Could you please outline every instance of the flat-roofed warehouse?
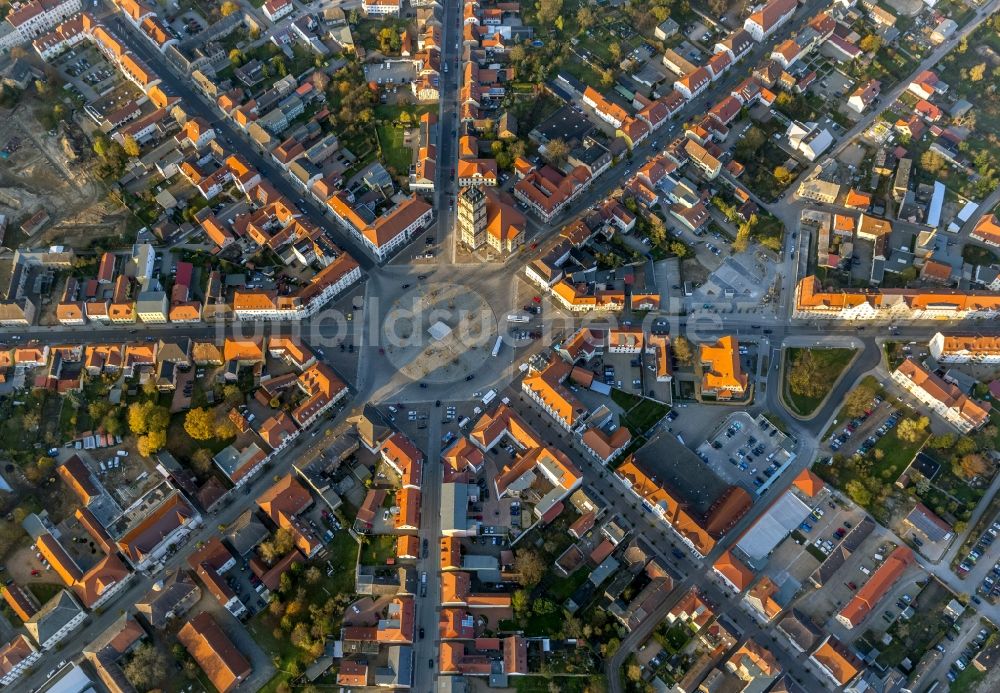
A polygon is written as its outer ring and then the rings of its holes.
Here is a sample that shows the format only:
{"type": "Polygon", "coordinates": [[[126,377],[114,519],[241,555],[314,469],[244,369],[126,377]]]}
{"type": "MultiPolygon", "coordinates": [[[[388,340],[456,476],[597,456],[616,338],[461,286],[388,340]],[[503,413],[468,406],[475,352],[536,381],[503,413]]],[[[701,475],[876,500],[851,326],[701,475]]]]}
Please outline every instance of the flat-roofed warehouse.
{"type": "Polygon", "coordinates": [[[802,523],[810,515],[811,508],[793,493],[789,491],[781,495],[771,506],[742,536],[736,546],[752,563],[757,563],[767,557],[787,535],[802,523]]]}
{"type": "Polygon", "coordinates": [[[440,510],[440,517],[441,533],[445,536],[475,536],[478,532],[478,522],[469,518],[468,513],[470,498],[470,491],[474,491],[475,487],[470,489],[470,485],[465,483],[442,483],[442,489],[440,510]]]}

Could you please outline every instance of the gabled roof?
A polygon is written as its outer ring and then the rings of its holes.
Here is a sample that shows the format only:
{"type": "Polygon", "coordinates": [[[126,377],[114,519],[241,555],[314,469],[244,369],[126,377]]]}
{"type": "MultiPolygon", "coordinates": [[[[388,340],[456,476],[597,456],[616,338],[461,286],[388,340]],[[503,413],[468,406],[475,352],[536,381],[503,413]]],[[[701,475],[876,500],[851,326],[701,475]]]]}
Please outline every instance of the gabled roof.
{"type": "Polygon", "coordinates": [[[307,508],[312,502],[312,498],[308,490],[289,472],[266,491],[256,501],[262,511],[277,522],[276,518],[281,514],[293,517],[307,508]]]}
{"type": "Polygon", "coordinates": [[[250,664],[209,613],[202,612],[185,624],[178,633],[178,641],[185,647],[220,693],[226,693],[236,687],[250,675],[252,670],[250,664]]]}
{"type": "Polygon", "coordinates": [[[714,570],[722,576],[735,588],[737,592],[743,592],[750,584],[754,578],[754,573],[744,564],[733,556],[730,551],[726,551],[719,558],[713,566],[714,570]]]}
{"type": "Polygon", "coordinates": [[[847,685],[859,674],[863,665],[860,659],[851,653],[848,647],[834,637],[828,635],[826,639],[810,657],[824,669],[842,686],[847,685]]]}
{"type": "Polygon", "coordinates": [[[908,547],[898,546],[838,614],[838,620],[851,626],[857,626],[872,612],[878,603],[901,577],[905,571],[915,560],[913,553],[908,547]]]}
{"type": "Polygon", "coordinates": [[[133,561],[139,561],[152,551],[173,531],[184,524],[195,515],[194,511],[181,497],[179,493],[175,492],[129,532],[118,539],[117,544],[120,551],[133,561]]]}

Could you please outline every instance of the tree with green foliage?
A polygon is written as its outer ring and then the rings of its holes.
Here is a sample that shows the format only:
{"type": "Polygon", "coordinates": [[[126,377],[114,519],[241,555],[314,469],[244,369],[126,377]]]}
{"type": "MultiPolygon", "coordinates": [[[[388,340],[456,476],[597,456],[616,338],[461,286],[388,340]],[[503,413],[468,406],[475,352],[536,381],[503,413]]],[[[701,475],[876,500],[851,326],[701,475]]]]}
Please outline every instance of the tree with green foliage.
{"type": "Polygon", "coordinates": [[[512,607],[516,613],[521,614],[525,613],[530,607],[531,598],[529,592],[524,589],[519,589],[514,592],[512,596],[512,607]]]}
{"type": "Polygon", "coordinates": [[[926,442],[926,447],[937,450],[948,450],[956,444],[957,436],[953,433],[944,433],[946,434],[935,435],[931,435],[926,442]]]}
{"type": "Polygon", "coordinates": [[[882,44],[882,38],[876,34],[868,34],[860,39],[858,46],[865,53],[873,54],[881,48],[882,44]]]}
{"type": "Polygon", "coordinates": [[[793,394],[816,399],[826,392],[830,384],[829,379],[831,374],[825,371],[820,365],[812,351],[808,349],[801,349],[791,364],[788,373],[789,388],[793,394]]]}
{"type": "Polygon", "coordinates": [[[691,344],[686,337],[679,335],[673,338],[671,346],[674,356],[681,365],[689,365],[693,363],[693,349],[691,344]]]}
{"type": "Polygon", "coordinates": [[[872,493],[858,480],[851,480],[845,485],[845,490],[850,498],[856,503],[861,506],[866,507],[870,505],[872,501],[872,493]]]}
{"type": "Polygon", "coordinates": [[[954,448],[954,453],[958,455],[967,455],[978,451],[979,446],[974,439],[966,435],[962,435],[956,440],[954,448]]]}
{"type": "Polygon", "coordinates": [[[386,27],[378,31],[377,38],[381,52],[386,53],[398,53],[401,47],[401,36],[397,31],[390,27],[386,27]]]}
{"type": "Polygon", "coordinates": [[[679,240],[675,240],[670,242],[668,249],[670,253],[681,259],[688,257],[691,253],[689,247],[679,240]]]}
{"type": "Polygon", "coordinates": [[[596,20],[593,10],[589,7],[583,4],[577,11],[576,18],[577,23],[582,32],[591,28],[595,24],[596,20]]]}
{"type": "Polygon", "coordinates": [[[271,538],[260,544],[258,551],[262,559],[266,563],[270,565],[285,555],[295,547],[295,538],[288,529],[280,528],[275,531],[271,538]]]}
{"type": "Polygon", "coordinates": [[[236,385],[230,384],[223,387],[222,394],[227,405],[234,407],[241,405],[245,402],[245,395],[241,389],[236,385]]]}

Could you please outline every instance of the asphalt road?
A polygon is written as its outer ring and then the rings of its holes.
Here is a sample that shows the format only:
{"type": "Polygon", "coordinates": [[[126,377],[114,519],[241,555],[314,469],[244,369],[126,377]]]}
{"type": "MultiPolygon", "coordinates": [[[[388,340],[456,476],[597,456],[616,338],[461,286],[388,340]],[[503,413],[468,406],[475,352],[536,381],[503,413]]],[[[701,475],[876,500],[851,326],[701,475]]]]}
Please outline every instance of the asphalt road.
{"type": "MultiPolygon", "coordinates": [[[[158,73],[166,85],[183,100],[189,112],[209,120],[231,148],[242,155],[283,194],[294,200],[305,198],[302,210],[371,273],[379,276],[389,268],[378,268],[369,254],[284,176],[284,172],[247,141],[244,134],[216,112],[213,104],[186,83],[133,26],[116,16],[109,21],[130,49],[158,73]]],[[[773,330],[770,341],[777,346],[789,335],[798,339],[860,336],[865,348],[819,413],[809,422],[790,421],[792,431],[800,440],[799,458],[770,495],[776,498],[791,482],[796,472],[810,464],[815,453],[809,441],[822,432],[855,379],[879,363],[874,324],[866,335],[858,335],[865,327],[837,323],[821,324],[735,313],[717,313],[718,332],[756,333],[755,323],[773,330]]],[[[432,671],[422,663],[436,655],[439,589],[436,563],[439,528],[440,480],[440,424],[428,426],[428,459],[420,536],[431,543],[430,557],[417,565],[429,574],[428,597],[419,601],[417,622],[429,636],[415,645],[417,690],[430,690],[426,683],[432,671]]],[[[444,59],[451,65],[442,82],[439,189],[436,195],[442,244],[451,248],[450,261],[454,261],[454,242],[445,242],[453,228],[453,214],[444,212],[456,189],[447,163],[457,156],[457,129],[453,127],[460,70],[456,69],[455,28],[458,6],[452,3],[445,8],[444,59]]],[[[190,541],[196,543],[218,533],[217,526],[233,521],[272,482],[271,477],[289,470],[292,460],[306,461],[317,454],[325,439],[307,435],[278,456],[271,470],[251,484],[249,495],[207,519],[190,541]]],[[[687,106],[681,116],[701,114],[745,76],[747,70],[777,42],[801,28],[825,3],[813,0],[801,8],[789,24],[754,51],[704,95],[687,106]]],[[[557,222],[547,226],[531,223],[535,236],[553,233],[620,186],[626,168],[637,168],[655,153],[651,139],[634,150],[632,158],[607,172],[557,222]]],[[[0,329],[0,335],[19,335],[48,343],[75,341],[130,341],[138,328],[87,326],[82,328],[46,327],[0,329]]],[[[368,394],[390,382],[394,374],[391,364],[380,362],[370,334],[377,313],[367,310],[362,318],[367,329],[355,333],[363,346],[358,363],[358,402],[368,401],[368,394]]],[[[698,584],[721,606],[729,600],[711,577],[711,563],[767,506],[760,502],[704,561],[673,561],[686,576],[680,585],[698,584]]],[[[606,667],[612,692],[620,691],[618,672],[624,659],[648,634],[674,602],[669,601],[628,636],[606,667]]],[[[141,326],[143,337],[213,337],[246,326],[242,322],[217,325],[141,326]]],[[[72,658],[119,615],[115,608],[91,615],[87,623],[63,643],[62,656],[72,658]]],[[[615,505],[663,553],[675,541],[670,531],[631,508],[631,502],[615,505]]],[[[772,648],[784,668],[813,691],[822,688],[798,657],[791,657],[782,646],[772,648]]],[[[500,265],[493,277],[490,306],[511,306],[510,269],[500,265]]],[[[479,288],[484,280],[482,266],[448,267],[449,279],[479,288]]],[[[133,603],[150,588],[153,578],[139,574],[115,600],[118,605],[133,603]]],[[[1000,4],[1000,0],[993,0],[974,22],[922,63],[921,69],[932,64],[1000,4]]],[[[594,469],[587,482],[612,501],[621,490],[603,470],[594,469]]],[[[740,608],[724,610],[748,634],[767,644],[768,636],[740,608]]],[[[895,339],[926,339],[940,324],[929,322],[902,326],[895,339]]],[[[972,321],[948,324],[948,330],[973,329],[980,332],[1000,333],[1000,326],[972,321]]],[[[774,371],[768,374],[767,407],[782,412],[774,371]]],[[[786,251],[783,268],[789,288],[794,286],[797,261],[786,251]]],[[[390,272],[373,298],[400,294],[400,290],[387,288],[396,280],[390,272]]],[[[29,689],[44,682],[39,670],[18,683],[29,689]]],[[[266,332],[291,327],[292,323],[268,323],[257,327],[266,332]]],[[[489,377],[500,383],[506,369],[491,364],[489,377]]],[[[674,320],[675,331],[686,330],[697,317],[674,320]]],[[[168,560],[168,567],[179,565],[186,554],[182,549],[168,560]]],[[[436,397],[439,390],[415,391],[414,398],[436,397]]],[[[855,129],[859,132],[877,115],[871,112],[855,129]]],[[[518,266],[534,258],[531,252],[518,255],[518,266]]],[[[342,413],[319,429],[331,427],[343,419],[342,413]]],[[[786,308],[792,291],[783,291],[782,304],[786,308]]],[[[466,389],[483,387],[479,378],[466,389]]],[[[892,98],[905,88],[905,83],[891,92],[892,98]]],[[[402,273],[422,271],[417,264],[402,273]]]]}
{"type": "MultiPolygon", "coordinates": [[[[154,582],[164,573],[187,563],[188,549],[219,535],[219,526],[230,524],[249,507],[253,507],[256,498],[274,483],[274,477],[283,475],[291,470],[292,464],[309,465],[331,441],[324,433],[342,423],[351,411],[346,405],[334,418],[319,424],[313,429],[317,434],[303,433],[293,445],[280,453],[272,462],[270,468],[260,474],[241,491],[232,496],[237,500],[213,514],[203,515],[203,525],[191,534],[185,545],[166,559],[164,569],[151,576],[136,572],[125,589],[113,598],[109,604],[100,610],[92,612],[85,623],[60,643],[58,651],[60,657],[68,661],[76,658],[89,643],[121,616],[121,609],[136,603],[151,589],[154,582]]],[[[46,681],[44,667],[39,667],[26,677],[18,680],[18,690],[34,690],[46,681]]]]}
{"type": "Polygon", "coordinates": [[[327,215],[325,210],[318,205],[302,190],[292,184],[281,169],[250,142],[245,133],[220,114],[212,103],[199,91],[193,88],[176,74],[173,67],[130,22],[118,15],[108,19],[119,38],[154,71],[171,91],[182,99],[189,115],[200,116],[210,123],[230,150],[241,155],[284,196],[291,200],[339,246],[351,254],[365,272],[375,266],[374,258],[354,238],[327,215]]]}

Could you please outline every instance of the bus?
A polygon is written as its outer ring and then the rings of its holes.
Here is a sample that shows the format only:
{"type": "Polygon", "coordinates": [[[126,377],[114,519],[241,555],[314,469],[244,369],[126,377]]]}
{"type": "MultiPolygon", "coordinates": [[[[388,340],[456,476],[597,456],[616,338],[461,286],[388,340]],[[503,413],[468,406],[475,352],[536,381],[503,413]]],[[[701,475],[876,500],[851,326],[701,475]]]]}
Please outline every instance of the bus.
{"type": "Polygon", "coordinates": [[[502,336],[498,336],[494,346],[492,350],[492,356],[495,357],[497,356],[502,346],[502,342],[503,340],[502,336]]]}
{"type": "Polygon", "coordinates": [[[509,322],[520,323],[526,323],[530,321],[530,319],[527,315],[515,313],[507,315],[507,319],[509,322]]]}

